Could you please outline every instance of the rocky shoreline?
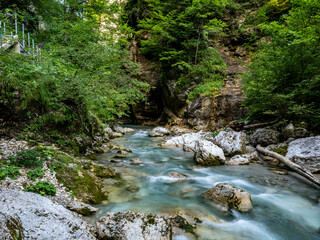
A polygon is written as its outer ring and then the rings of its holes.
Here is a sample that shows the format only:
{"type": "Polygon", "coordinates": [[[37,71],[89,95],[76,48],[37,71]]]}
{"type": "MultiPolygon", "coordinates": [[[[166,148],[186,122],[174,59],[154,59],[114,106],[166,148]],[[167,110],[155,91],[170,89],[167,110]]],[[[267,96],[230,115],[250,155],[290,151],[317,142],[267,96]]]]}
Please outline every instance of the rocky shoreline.
{"type": "MultiPolygon", "coordinates": [[[[197,220],[179,215],[164,215],[142,214],[130,212],[110,213],[104,216],[93,226],[86,222],[82,217],[95,213],[99,210],[92,207],[87,203],[97,203],[107,198],[108,192],[108,183],[113,183],[109,179],[121,180],[121,175],[112,168],[97,164],[91,160],[73,157],[52,146],[46,146],[40,145],[43,152],[47,153],[42,166],[43,174],[41,178],[30,179],[28,175],[32,168],[19,167],[19,174],[12,179],[7,176],[0,182],[0,235],[8,239],[46,239],[51,237],[57,239],[108,239],[112,238],[121,239],[172,239],[172,236],[182,232],[191,236],[197,220]],[[53,196],[22,191],[40,181],[54,184],[56,190],[53,196]]],[[[188,129],[176,127],[169,129],[162,127],[156,127],[149,133],[149,137],[164,137],[161,147],[180,147],[189,152],[194,152],[194,159],[197,164],[204,167],[224,164],[229,165],[245,165],[255,162],[261,162],[267,160],[255,150],[255,145],[260,144],[289,158],[314,173],[320,173],[320,136],[309,136],[306,130],[289,125],[281,132],[268,128],[261,128],[250,132],[242,131],[235,131],[231,127],[217,133],[207,132],[193,132],[188,129]]],[[[229,185],[219,184],[203,194],[206,199],[221,205],[227,211],[234,209],[241,212],[251,211],[252,206],[249,193],[229,185]]],[[[107,152],[111,149],[119,149],[118,155],[126,155],[127,151],[120,147],[110,144],[108,140],[134,131],[133,129],[116,126],[112,128],[104,128],[105,136],[86,152],[88,156],[98,152],[107,152]]],[[[11,163],[10,156],[15,156],[19,151],[36,149],[24,141],[19,141],[15,139],[0,139],[0,158],[2,170],[8,169],[11,163]]],[[[275,167],[273,171],[279,174],[286,174],[286,170],[282,169],[283,165],[276,160],[268,158],[267,162],[275,167]]],[[[186,178],[180,172],[172,172],[167,176],[175,178],[186,178]]],[[[130,159],[131,164],[138,165],[143,162],[139,159],[130,159]]]]}

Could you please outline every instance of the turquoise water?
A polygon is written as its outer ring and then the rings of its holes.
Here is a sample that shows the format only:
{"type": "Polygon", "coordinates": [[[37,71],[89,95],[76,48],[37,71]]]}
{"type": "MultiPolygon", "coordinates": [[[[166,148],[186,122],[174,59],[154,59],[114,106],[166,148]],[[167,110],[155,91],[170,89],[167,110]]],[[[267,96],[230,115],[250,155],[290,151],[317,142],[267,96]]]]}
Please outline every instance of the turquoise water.
{"type": "MultiPolygon", "coordinates": [[[[308,185],[301,179],[295,175],[280,175],[270,172],[267,167],[257,164],[245,166],[221,166],[195,169],[191,169],[195,164],[192,153],[186,152],[179,148],[162,148],[157,145],[164,140],[160,138],[148,138],[148,132],[152,129],[144,127],[134,127],[136,131],[131,134],[127,134],[124,138],[113,140],[112,143],[133,150],[125,158],[116,163],[109,163],[117,151],[98,155],[98,161],[102,164],[115,167],[121,174],[124,181],[107,180],[106,185],[115,186],[110,189],[109,200],[97,206],[101,210],[94,218],[99,218],[107,212],[113,212],[130,210],[140,212],[182,214],[200,218],[204,220],[197,228],[196,233],[199,239],[285,239],[295,240],[320,239],[320,191],[308,185]],[[230,213],[223,212],[220,208],[205,200],[201,195],[205,191],[213,187],[219,182],[224,182],[248,191],[251,195],[253,208],[249,213],[240,213],[235,211],[230,213]],[[168,172],[179,172],[189,176],[184,180],[167,177],[168,172]],[[140,158],[143,162],[142,166],[130,165],[130,158],[140,158]]],[[[188,236],[179,236],[175,239],[188,239],[188,236]]]]}

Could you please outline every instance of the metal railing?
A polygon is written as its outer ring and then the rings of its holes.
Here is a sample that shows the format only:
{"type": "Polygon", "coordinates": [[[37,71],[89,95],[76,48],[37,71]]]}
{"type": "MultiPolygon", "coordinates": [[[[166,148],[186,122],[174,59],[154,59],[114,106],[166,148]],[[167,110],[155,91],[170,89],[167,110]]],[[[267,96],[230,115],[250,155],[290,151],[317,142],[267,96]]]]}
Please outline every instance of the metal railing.
{"type": "Polygon", "coordinates": [[[18,26],[18,23],[17,14],[14,14],[14,26],[6,26],[6,22],[4,21],[0,21],[0,51],[4,51],[10,48],[16,44],[19,44],[20,53],[23,54],[39,54],[40,50],[37,44],[35,44],[35,40],[30,37],[30,33],[25,34],[25,25],[21,23],[21,27],[18,26]],[[10,34],[7,34],[8,30],[9,29],[10,29],[10,34]],[[14,30],[14,32],[12,31],[11,30],[14,30]]]}

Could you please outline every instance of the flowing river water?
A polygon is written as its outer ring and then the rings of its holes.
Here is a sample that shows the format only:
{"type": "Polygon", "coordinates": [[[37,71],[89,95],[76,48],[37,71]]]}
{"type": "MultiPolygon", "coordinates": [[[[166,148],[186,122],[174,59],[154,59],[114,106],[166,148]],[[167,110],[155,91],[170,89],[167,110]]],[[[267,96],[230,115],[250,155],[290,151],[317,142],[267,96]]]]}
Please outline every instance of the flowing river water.
{"type": "MultiPolygon", "coordinates": [[[[107,212],[114,212],[131,210],[146,213],[166,213],[173,214],[177,213],[199,218],[203,220],[196,229],[197,239],[215,239],[222,240],[226,239],[263,240],[283,239],[297,240],[320,239],[320,191],[307,184],[295,174],[279,175],[272,172],[265,166],[258,164],[252,164],[244,166],[219,166],[204,168],[190,168],[196,165],[193,159],[193,153],[185,152],[180,148],[162,148],[157,145],[164,140],[160,138],[148,138],[148,132],[152,129],[145,127],[134,127],[136,131],[112,142],[133,151],[118,163],[110,163],[110,159],[115,155],[116,151],[98,155],[98,161],[102,164],[115,167],[121,174],[123,180],[110,179],[111,187],[108,200],[97,206],[100,210],[94,218],[99,218],[107,212]],[[201,195],[205,191],[213,187],[219,182],[224,182],[245,190],[251,194],[253,209],[247,213],[241,213],[234,211],[230,213],[224,212],[212,203],[205,200],[201,195]],[[185,180],[167,177],[168,172],[178,172],[189,176],[185,180]],[[130,158],[138,158],[143,161],[143,165],[130,165],[130,158]]],[[[190,239],[187,235],[175,236],[175,240],[190,239]]]]}

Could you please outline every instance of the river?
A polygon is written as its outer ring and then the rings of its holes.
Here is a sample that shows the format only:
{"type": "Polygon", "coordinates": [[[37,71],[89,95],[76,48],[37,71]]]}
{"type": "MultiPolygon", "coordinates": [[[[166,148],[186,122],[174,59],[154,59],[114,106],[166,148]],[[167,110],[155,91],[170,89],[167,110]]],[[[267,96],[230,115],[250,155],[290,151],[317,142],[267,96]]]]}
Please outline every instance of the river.
{"type": "MultiPolygon", "coordinates": [[[[157,145],[164,140],[160,138],[149,138],[148,133],[152,128],[134,126],[135,132],[118,139],[113,140],[112,143],[133,150],[125,158],[115,163],[110,162],[116,151],[97,155],[98,162],[105,165],[115,167],[121,174],[123,181],[110,179],[110,185],[113,185],[108,200],[97,206],[100,210],[94,218],[99,218],[107,212],[113,212],[130,210],[139,212],[162,213],[180,213],[197,217],[203,220],[197,227],[196,232],[198,239],[216,239],[271,240],[306,240],[320,239],[320,191],[305,183],[298,175],[291,173],[287,175],[279,175],[272,172],[267,167],[257,163],[244,166],[219,166],[204,168],[191,168],[196,165],[193,159],[193,153],[185,152],[179,148],[162,148],[157,145]],[[224,182],[245,190],[251,194],[253,209],[247,213],[240,213],[236,211],[229,213],[224,212],[218,207],[204,199],[200,194],[213,187],[219,182],[224,182]],[[188,176],[185,180],[167,177],[168,172],[179,172],[188,176]],[[138,158],[143,161],[143,165],[130,165],[130,158],[138,158]]],[[[177,240],[190,239],[187,235],[180,235],[173,238],[177,240]]]]}

